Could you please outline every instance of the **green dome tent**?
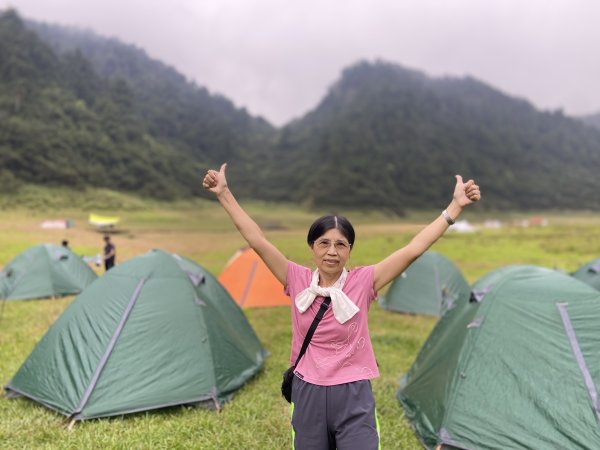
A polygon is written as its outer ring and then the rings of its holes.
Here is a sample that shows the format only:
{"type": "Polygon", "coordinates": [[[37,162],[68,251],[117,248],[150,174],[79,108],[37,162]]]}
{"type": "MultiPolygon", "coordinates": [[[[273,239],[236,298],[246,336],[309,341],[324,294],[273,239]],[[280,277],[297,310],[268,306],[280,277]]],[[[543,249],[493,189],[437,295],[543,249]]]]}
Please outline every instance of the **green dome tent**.
{"type": "Polygon", "coordinates": [[[217,408],[263,367],[266,353],[241,310],[216,280],[204,269],[190,260],[157,249],[116,266],[98,279],[76,298],[44,336],[6,387],[9,396],[25,396],[76,420],[118,415],[182,404],[201,404],[217,408]]]}
{"type": "Polygon", "coordinates": [[[530,266],[521,266],[485,277],[472,287],[481,294],[459,304],[437,323],[406,376],[402,378],[398,397],[417,435],[427,449],[434,449],[438,444],[470,450],[485,449],[600,448],[600,409],[597,388],[600,384],[600,293],[568,275],[549,269],[530,266]]]}
{"type": "Polygon", "coordinates": [[[497,284],[504,279],[509,278],[520,273],[537,273],[543,267],[532,265],[524,265],[516,264],[514,265],[509,265],[501,267],[490,272],[481,277],[472,287],[471,300],[474,301],[479,301],[484,298],[487,293],[497,284]]]}
{"type": "Polygon", "coordinates": [[[600,258],[591,261],[585,264],[572,274],[572,276],[581,281],[582,281],[600,291],[600,258]]]}
{"type": "Polygon", "coordinates": [[[31,247],[20,254],[7,264],[0,273],[0,299],[17,300],[43,298],[77,294],[81,292],[97,278],[97,274],[80,257],[64,246],[52,244],[42,244],[31,247]]]}
{"type": "Polygon", "coordinates": [[[427,251],[410,265],[408,269],[392,282],[385,296],[379,299],[379,305],[385,309],[403,313],[421,314],[437,316],[441,316],[457,302],[461,299],[468,299],[470,292],[470,288],[460,271],[449,259],[434,251],[427,251]]]}

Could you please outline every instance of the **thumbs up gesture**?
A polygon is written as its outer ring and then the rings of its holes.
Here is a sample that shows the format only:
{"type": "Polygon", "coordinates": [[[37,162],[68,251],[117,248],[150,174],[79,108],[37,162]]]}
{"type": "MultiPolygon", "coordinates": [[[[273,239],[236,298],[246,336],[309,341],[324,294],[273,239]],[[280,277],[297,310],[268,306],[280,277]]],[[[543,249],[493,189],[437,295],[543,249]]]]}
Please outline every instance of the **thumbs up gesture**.
{"type": "Polygon", "coordinates": [[[227,163],[223,163],[218,171],[211,169],[207,171],[202,184],[205,189],[216,194],[217,196],[223,192],[227,187],[227,182],[225,174],[227,163]]]}
{"type": "Polygon", "coordinates": [[[466,206],[477,201],[481,199],[481,195],[480,190],[478,185],[476,185],[473,179],[469,179],[467,182],[463,182],[463,179],[461,175],[456,175],[456,183],[453,196],[454,200],[462,207],[466,206]]]}

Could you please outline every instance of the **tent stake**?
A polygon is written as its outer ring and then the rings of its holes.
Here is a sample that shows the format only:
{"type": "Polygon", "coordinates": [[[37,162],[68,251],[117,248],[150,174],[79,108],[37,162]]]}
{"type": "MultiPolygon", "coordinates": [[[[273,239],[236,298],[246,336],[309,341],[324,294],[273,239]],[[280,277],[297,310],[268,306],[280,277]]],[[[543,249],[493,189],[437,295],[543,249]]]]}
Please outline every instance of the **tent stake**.
{"type": "Polygon", "coordinates": [[[73,417],[67,426],[67,429],[70,431],[72,431],[76,423],[76,419],[74,418],[73,417]]]}

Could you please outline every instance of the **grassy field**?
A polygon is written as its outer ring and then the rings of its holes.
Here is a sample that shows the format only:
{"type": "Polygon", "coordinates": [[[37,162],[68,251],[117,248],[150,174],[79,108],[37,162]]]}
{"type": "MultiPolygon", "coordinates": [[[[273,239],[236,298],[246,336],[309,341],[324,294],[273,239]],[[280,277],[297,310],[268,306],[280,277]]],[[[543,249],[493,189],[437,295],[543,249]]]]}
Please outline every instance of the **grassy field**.
{"type": "MultiPolygon", "coordinates": [[[[281,375],[287,366],[291,338],[288,308],[246,310],[247,317],[270,355],[263,371],[247,385],[218,413],[201,409],[181,407],[108,419],[91,420],[80,423],[71,431],[66,429],[63,417],[30,401],[0,398],[0,447],[9,449],[26,448],[55,449],[188,449],[277,449],[290,447],[289,406],[279,395],[281,375]]],[[[448,233],[432,248],[453,260],[471,283],[493,269],[509,264],[535,264],[571,271],[600,254],[600,215],[557,213],[546,216],[550,224],[544,227],[522,227],[519,222],[530,215],[502,215],[506,225],[500,229],[483,229],[471,234],[448,233]]],[[[157,247],[195,260],[217,276],[230,256],[244,244],[221,209],[213,203],[197,201],[192,204],[164,205],[121,201],[117,197],[114,210],[103,212],[123,218],[114,237],[119,263],[157,247]]],[[[394,314],[384,311],[374,304],[370,314],[371,335],[382,376],[373,382],[384,449],[405,449],[420,448],[395,397],[400,375],[407,371],[435,322],[432,318],[394,314]]],[[[103,236],[85,222],[92,206],[84,208],[7,209],[3,211],[0,226],[0,267],[30,245],[68,239],[75,252],[84,256],[99,253],[103,236]],[[77,226],[67,230],[44,230],[39,227],[42,219],[71,218],[77,226]]],[[[6,384],[48,328],[69,304],[73,298],[5,303],[0,320],[0,384],[6,384]]],[[[384,215],[345,212],[357,229],[357,240],[350,265],[372,264],[409,241],[412,235],[438,212],[413,214],[401,219],[384,215]]],[[[310,256],[304,240],[307,228],[318,214],[284,206],[253,203],[246,207],[263,227],[269,237],[289,258],[310,266],[310,256]]],[[[474,211],[468,218],[475,224],[501,216],[474,211]]]]}

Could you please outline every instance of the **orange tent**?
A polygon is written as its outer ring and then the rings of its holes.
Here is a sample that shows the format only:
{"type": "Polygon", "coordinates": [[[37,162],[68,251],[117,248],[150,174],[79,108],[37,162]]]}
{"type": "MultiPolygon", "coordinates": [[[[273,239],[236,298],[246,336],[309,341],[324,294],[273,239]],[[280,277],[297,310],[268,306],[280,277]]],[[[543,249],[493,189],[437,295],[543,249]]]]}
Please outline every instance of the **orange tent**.
{"type": "Polygon", "coordinates": [[[224,286],[234,300],[243,308],[278,306],[289,306],[291,302],[289,297],[285,295],[283,286],[268,269],[254,250],[248,247],[237,252],[228,263],[218,278],[219,282],[224,286]]]}

